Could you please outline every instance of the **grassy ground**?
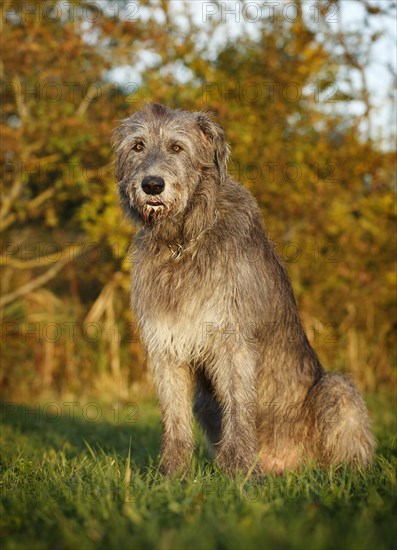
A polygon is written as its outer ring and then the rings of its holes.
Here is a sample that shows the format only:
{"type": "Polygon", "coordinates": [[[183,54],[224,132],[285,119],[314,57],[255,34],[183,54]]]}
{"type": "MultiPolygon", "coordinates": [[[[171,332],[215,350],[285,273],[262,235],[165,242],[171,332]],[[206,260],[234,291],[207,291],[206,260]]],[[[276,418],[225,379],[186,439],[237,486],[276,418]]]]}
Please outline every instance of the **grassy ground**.
{"type": "Polygon", "coordinates": [[[157,470],[160,433],[157,405],[152,399],[135,404],[118,404],[108,405],[48,402],[29,406],[3,403],[1,474],[2,491],[0,523],[4,549],[44,548],[69,549],[110,548],[235,549],[265,548],[328,549],[396,549],[396,471],[395,410],[392,397],[378,396],[368,400],[379,442],[376,464],[369,472],[353,472],[347,469],[314,471],[267,478],[259,483],[229,480],[206,459],[202,438],[198,435],[198,448],[191,474],[183,479],[165,479],[157,470]]]}

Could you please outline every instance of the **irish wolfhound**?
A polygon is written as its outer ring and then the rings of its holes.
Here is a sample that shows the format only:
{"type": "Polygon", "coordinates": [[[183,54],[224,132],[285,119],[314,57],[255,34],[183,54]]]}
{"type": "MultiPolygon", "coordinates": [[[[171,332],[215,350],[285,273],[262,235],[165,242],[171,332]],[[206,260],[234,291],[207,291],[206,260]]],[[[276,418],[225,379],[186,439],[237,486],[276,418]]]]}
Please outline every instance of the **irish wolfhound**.
{"type": "Polygon", "coordinates": [[[325,373],[307,338],[301,323],[288,275],[264,229],[260,211],[251,193],[227,174],[228,149],[223,129],[206,114],[172,110],[158,104],[147,104],[143,110],[124,120],[114,133],[117,152],[116,173],[122,207],[140,225],[133,251],[132,302],[151,366],[159,398],[163,428],[162,467],[166,473],[176,472],[188,464],[193,450],[192,419],[194,412],[221,467],[228,473],[280,471],[295,468],[307,461],[316,461],[323,465],[347,463],[366,466],[371,463],[375,446],[365,405],[356,389],[346,377],[335,373],[325,373]]]}

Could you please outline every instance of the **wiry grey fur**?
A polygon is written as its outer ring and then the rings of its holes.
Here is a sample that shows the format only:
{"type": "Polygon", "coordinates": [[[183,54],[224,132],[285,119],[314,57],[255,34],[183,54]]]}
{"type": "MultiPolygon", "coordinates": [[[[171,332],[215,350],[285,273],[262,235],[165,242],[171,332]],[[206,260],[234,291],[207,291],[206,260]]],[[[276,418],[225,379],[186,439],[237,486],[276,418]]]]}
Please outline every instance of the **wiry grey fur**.
{"type": "Polygon", "coordinates": [[[341,374],[326,374],[308,340],[301,323],[288,275],[264,229],[260,211],[252,195],[226,173],[229,152],[223,129],[206,114],[172,110],[157,104],[147,104],[143,110],[124,120],[114,133],[117,152],[116,173],[122,207],[140,226],[133,252],[132,303],[149,357],[160,402],[163,430],[162,467],[169,474],[187,466],[193,450],[192,421],[192,396],[194,392],[194,412],[205,432],[219,464],[231,475],[237,470],[263,472],[296,468],[305,461],[317,461],[323,465],[347,463],[367,466],[372,462],[375,444],[365,406],[353,384],[341,374]],[[166,187],[159,195],[146,195],[142,188],[143,179],[149,177],[163,178],[166,187]]]}

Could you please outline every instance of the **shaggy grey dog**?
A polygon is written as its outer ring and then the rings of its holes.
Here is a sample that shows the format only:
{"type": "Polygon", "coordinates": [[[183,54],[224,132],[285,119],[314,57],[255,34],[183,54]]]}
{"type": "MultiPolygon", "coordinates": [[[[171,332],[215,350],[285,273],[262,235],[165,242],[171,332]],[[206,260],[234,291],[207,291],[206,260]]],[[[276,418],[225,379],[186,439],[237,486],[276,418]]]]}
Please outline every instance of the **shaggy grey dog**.
{"type": "Polygon", "coordinates": [[[194,446],[192,431],[193,410],[205,432],[216,459],[226,472],[281,472],[304,463],[370,465],[375,445],[365,405],[352,383],[342,375],[325,373],[303,330],[288,275],[264,229],[260,210],[251,194],[227,174],[228,149],[223,129],[206,114],[172,110],[158,104],[147,104],[143,110],[124,120],[115,132],[116,174],[122,207],[140,227],[133,250],[132,302],[150,362],[159,399],[163,426],[162,467],[167,474],[179,471],[188,465],[194,446]]]}

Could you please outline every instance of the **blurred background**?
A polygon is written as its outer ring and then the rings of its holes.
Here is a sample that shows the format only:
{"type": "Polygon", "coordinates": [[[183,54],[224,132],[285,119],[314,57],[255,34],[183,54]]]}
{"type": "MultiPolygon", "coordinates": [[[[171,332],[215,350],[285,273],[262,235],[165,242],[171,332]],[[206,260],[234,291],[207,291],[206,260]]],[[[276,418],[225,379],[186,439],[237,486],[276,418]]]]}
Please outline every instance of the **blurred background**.
{"type": "Polygon", "coordinates": [[[125,398],[133,392],[150,392],[150,378],[129,302],[130,264],[127,253],[134,229],[123,219],[118,204],[113,170],[112,131],[119,121],[141,108],[143,101],[154,101],[189,110],[210,109],[226,130],[232,153],[229,172],[252,191],[259,203],[270,235],[287,265],[306,330],[325,367],[349,372],[363,391],[371,392],[395,389],[395,219],[395,3],[391,1],[196,2],[150,1],[129,2],[45,1],[3,2],[1,23],[3,56],[0,68],[2,109],[1,194],[1,390],[6,399],[30,401],[44,395],[92,395],[125,398]]]}

